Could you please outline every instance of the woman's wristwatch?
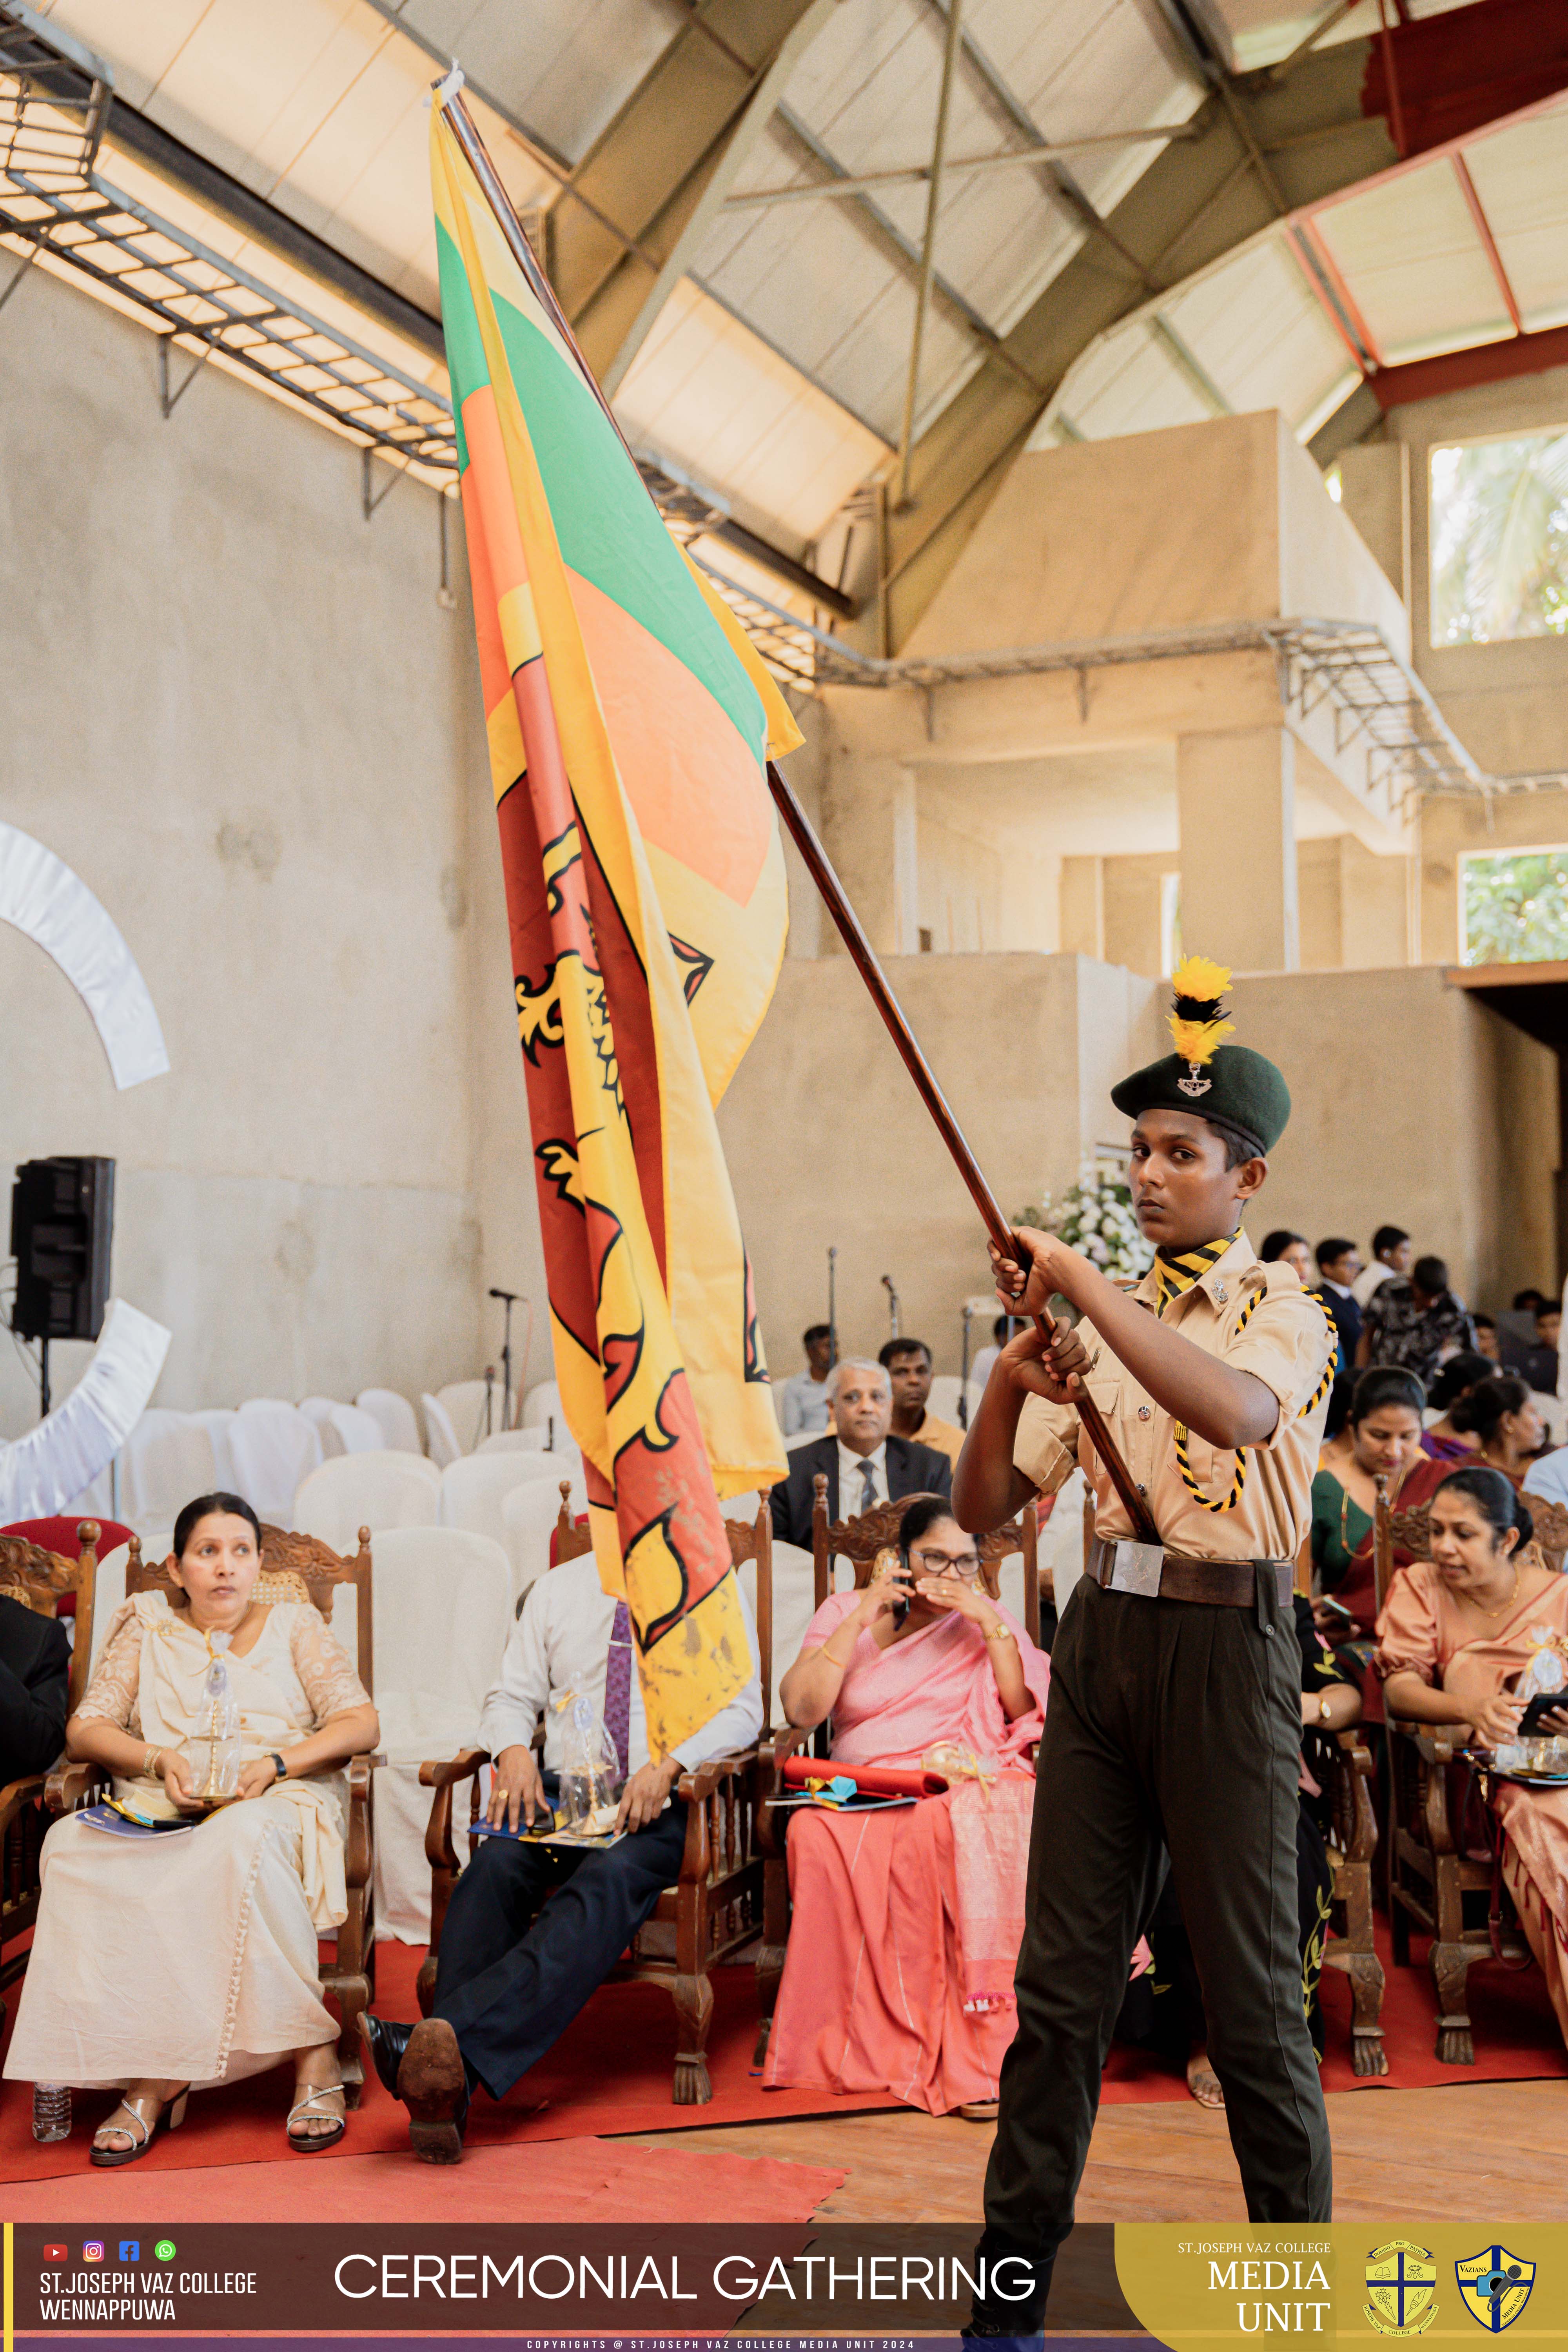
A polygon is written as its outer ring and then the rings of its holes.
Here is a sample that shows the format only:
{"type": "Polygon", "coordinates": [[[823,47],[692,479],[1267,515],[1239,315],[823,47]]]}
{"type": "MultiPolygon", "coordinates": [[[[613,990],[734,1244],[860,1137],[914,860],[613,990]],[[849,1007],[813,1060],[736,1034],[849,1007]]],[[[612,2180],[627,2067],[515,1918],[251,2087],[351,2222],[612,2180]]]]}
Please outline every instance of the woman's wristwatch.
{"type": "Polygon", "coordinates": [[[1330,1695],[1327,1691],[1320,1692],[1318,1702],[1318,1717],[1320,1724],[1327,1726],[1331,1720],[1330,1695]]]}
{"type": "Polygon", "coordinates": [[[274,1763],[277,1780],[281,1781],[288,1777],[287,1766],[282,1755],[277,1751],[268,1751],[270,1760],[274,1763]]]}

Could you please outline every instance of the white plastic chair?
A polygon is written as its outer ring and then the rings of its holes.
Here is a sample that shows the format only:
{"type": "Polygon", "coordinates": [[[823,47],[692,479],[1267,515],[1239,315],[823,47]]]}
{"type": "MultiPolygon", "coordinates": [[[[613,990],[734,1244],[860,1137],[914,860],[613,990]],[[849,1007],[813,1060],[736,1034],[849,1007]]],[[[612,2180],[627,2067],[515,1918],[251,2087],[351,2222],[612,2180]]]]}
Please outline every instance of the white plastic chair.
{"type": "Polygon", "coordinates": [[[374,1415],[383,1430],[381,1444],[386,1450],[417,1453],[422,1451],[417,1420],[412,1404],[398,1392],[381,1388],[368,1388],[359,1392],[354,1401],[358,1408],[374,1415]]]}
{"type": "Polygon", "coordinates": [[[501,1426],[502,1391],[500,1383],[480,1379],[446,1384],[435,1393],[449,1416],[462,1452],[472,1453],[483,1437],[501,1426]]]}
{"type": "Polygon", "coordinates": [[[558,1485],[566,1478],[572,1486],[574,1511],[586,1509],[586,1496],[581,1469],[545,1454],[509,1453],[468,1456],[445,1468],[441,1479],[441,1524],[488,1535],[504,1544],[506,1535],[501,1506],[506,1496],[521,1485],[537,1486],[547,1496],[554,1496],[559,1508],[558,1485]]]}
{"type": "Polygon", "coordinates": [[[322,1450],[315,1425],[291,1403],[276,1400],[254,1400],[243,1404],[229,1430],[229,1447],[235,1473],[235,1491],[245,1496],[264,1520],[285,1528],[290,1527],[294,1496],[309,1473],[322,1463],[322,1450]]]}
{"type": "Polygon", "coordinates": [[[206,1430],[212,1445],[216,1469],[216,1485],[218,1488],[230,1491],[234,1490],[236,1475],[229,1436],[237,1415],[233,1409],[202,1409],[187,1416],[206,1430]]]}
{"type": "Polygon", "coordinates": [[[375,1874],[377,1935],[421,1945],[429,1939],[430,1869],[424,1845],[431,1793],[418,1785],[419,1765],[477,1743],[485,1696],[496,1678],[511,1620],[512,1580],[510,1564],[499,1543],[469,1531],[435,1527],[406,1527],[385,1531],[374,1541],[375,1693],[381,1727],[379,1745],[388,1759],[375,1779],[375,1874]]]}
{"type": "Polygon", "coordinates": [[[561,1484],[568,1485],[567,1507],[574,1518],[586,1507],[584,1495],[569,1476],[559,1476],[548,1482],[526,1480],[502,1496],[500,1506],[504,1544],[512,1569],[514,1599],[520,1601],[529,1587],[550,1569],[550,1538],[557,1527],[562,1500],[561,1484]]]}
{"type": "Polygon", "coordinates": [[[498,1431],[481,1440],[475,1451],[479,1454],[505,1451],[517,1452],[542,1452],[545,1447],[548,1431],[542,1425],[529,1428],[498,1431]]]}
{"type": "Polygon", "coordinates": [[[421,1402],[426,1420],[426,1451],[431,1461],[441,1470],[463,1457],[463,1452],[449,1416],[438,1400],[427,1392],[422,1392],[421,1402]]]}
{"type": "Polygon", "coordinates": [[[368,1525],[374,1538],[384,1531],[416,1526],[432,1527],[439,1523],[441,1482],[439,1470],[421,1454],[384,1450],[335,1456],[308,1474],[295,1495],[291,1525],[296,1530],[314,1536],[342,1555],[356,1551],[359,1528],[368,1525]]]}
{"type": "Polygon", "coordinates": [[[520,1423],[522,1427],[545,1426],[552,1417],[563,1430],[565,1425],[560,1391],[557,1383],[552,1381],[540,1383],[529,1391],[524,1402],[520,1423]]]}
{"type": "Polygon", "coordinates": [[[136,1527],[145,1520],[162,1523],[175,1517],[185,1502],[221,1485],[212,1437],[197,1417],[155,1408],[144,1413],[129,1434],[121,1456],[122,1500],[127,1522],[136,1527]]]}

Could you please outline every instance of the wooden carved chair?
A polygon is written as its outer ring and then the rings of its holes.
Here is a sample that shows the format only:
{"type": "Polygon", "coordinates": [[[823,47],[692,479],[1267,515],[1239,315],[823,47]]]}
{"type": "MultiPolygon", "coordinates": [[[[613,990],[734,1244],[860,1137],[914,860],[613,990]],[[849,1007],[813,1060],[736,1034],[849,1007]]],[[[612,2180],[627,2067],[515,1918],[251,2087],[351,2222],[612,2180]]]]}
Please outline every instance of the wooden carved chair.
{"type": "MultiPolygon", "coordinates": [[[[1530,1954],[1505,1892],[1496,1927],[1490,1917],[1494,1874],[1491,1858],[1478,1852],[1463,1819],[1468,1774],[1458,1755],[1468,1739],[1468,1726],[1407,1721],[1388,1717],[1391,1794],[1388,1840],[1389,1911],[1394,1960],[1409,1966],[1411,1923],[1432,1938],[1429,1956],[1438,2005],[1436,2056],[1440,2063],[1458,2065],[1476,2063],[1467,1990],[1468,1968],[1476,1961],[1496,1956],[1515,1966],[1526,1966],[1530,1954]]],[[[1396,1570],[1396,1551],[1420,1561],[1430,1553],[1429,1513],[1425,1507],[1400,1512],[1390,1507],[1384,1480],[1379,1479],[1374,1524],[1374,1578],[1379,1610],[1396,1570]]]]}
{"type": "MultiPolygon", "coordinates": [[[[0,1537],[0,1592],[43,1615],[54,1617],[64,1594],[75,1595],[77,1627],[68,1684],[68,1713],[75,1711],[85,1691],[91,1648],[99,1523],[86,1519],[78,1528],[79,1554],[75,1560],[18,1537],[0,1537]]],[[[39,1853],[47,1823],[43,1807],[48,1776],[42,1772],[26,1776],[0,1788],[0,1950],[36,1926],[39,1894],[39,1853]]],[[[28,1955],[23,1951],[0,1964],[0,1990],[16,1980],[26,1969],[28,1955]]]]}
{"type": "MultiPolygon", "coordinates": [[[[321,1970],[321,1991],[337,1996],[342,2023],[338,2050],[346,2107],[357,2107],[363,2077],[357,2017],[374,2002],[375,1983],[374,1888],[374,1768],[383,1758],[369,1752],[351,1757],[346,1765],[349,1802],[345,1861],[348,1914],[337,1931],[335,1955],[321,1970]]],[[[359,1677],[374,1699],[374,1628],[369,1529],[360,1528],[358,1552],[353,1559],[341,1557],[317,1538],[264,1524],[256,1601],[311,1602],[330,1625],[337,1587],[353,1586],[355,1595],[359,1677]]],[[[89,1763],[61,1764],[49,1777],[47,1794],[51,1811],[67,1812],[96,1801],[107,1782],[100,1768],[89,1763]]],[[[163,1591],[177,1607],[184,1600],[169,1573],[169,1562],[142,1561],[139,1538],[132,1536],[125,1585],[127,1599],[144,1591],[163,1591]]]]}
{"type": "MultiPolygon", "coordinates": [[[[763,1946],[757,1963],[761,2019],[755,2063],[761,2065],[766,2051],[786,1952],[790,1916],[788,1875],[783,1838],[769,1802],[777,1792],[784,1760],[814,1740],[818,1753],[826,1756],[831,1727],[824,1723],[813,1736],[784,1727],[763,1742],[757,1843],[765,1859],[763,1946]]],[[[879,1505],[870,1512],[828,1524],[826,1474],[818,1473],[814,1483],[813,1540],[816,1601],[819,1608],[831,1591],[831,1562],[837,1556],[852,1561],[858,1591],[868,1584],[879,1554],[897,1546],[899,1527],[908,1506],[920,1497],[910,1495],[879,1505]]],[[[1040,1616],[1037,1517],[1031,1505],[1016,1518],[978,1538],[982,1581],[993,1601],[998,1600],[1001,1560],[1016,1551],[1023,1553],[1025,1630],[1038,1645],[1040,1616]]]]}
{"type": "MultiPolygon", "coordinates": [[[[657,1982],[672,1995],[678,2023],[672,2103],[706,2105],[713,2095],[705,2053],[714,2005],[710,1971],[755,1939],[763,1927],[763,1858],[757,1842],[759,1762],[755,1747],[712,1759],[679,1779],[673,1792],[689,1806],[685,1846],[677,1884],[664,1891],[609,1980],[657,1982]]],[[[432,1872],[430,1948],[416,1982],[421,2012],[429,2015],[434,1998],[441,1930],[458,1869],[452,1836],[452,1791],[460,1782],[470,1781],[469,1822],[479,1818],[479,1769],[490,1759],[488,1751],[473,1748],[449,1760],[423,1763],[419,1779],[436,1791],[425,1843],[432,1872]]],[[[765,1727],[772,1678],[772,1524],[767,1490],[762,1491],[755,1523],[726,1522],[732,1566],[755,1561],[760,1668],[765,1727]]],[[[572,1521],[566,1485],[554,1542],[556,1566],[591,1551],[591,1535],[572,1521]]]]}

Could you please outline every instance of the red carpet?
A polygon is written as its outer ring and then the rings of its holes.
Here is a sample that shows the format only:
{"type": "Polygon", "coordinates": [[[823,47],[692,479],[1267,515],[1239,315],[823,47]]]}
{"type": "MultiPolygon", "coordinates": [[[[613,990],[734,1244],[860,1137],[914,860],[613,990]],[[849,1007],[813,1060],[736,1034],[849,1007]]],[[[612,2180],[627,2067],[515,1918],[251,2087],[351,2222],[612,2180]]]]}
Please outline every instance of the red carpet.
{"type": "MultiPolygon", "coordinates": [[[[472,2149],[834,2112],[854,2113],[900,2104],[889,2095],[834,2096],[821,2092],[764,2092],[751,2065],[758,2025],[754,1979],[750,1967],[718,1969],[708,2055],[714,2098],[702,2107],[677,2106],[670,2097],[676,2031],[673,2003],[660,1988],[644,1983],[601,1989],[561,2041],[499,2106],[481,2096],[474,2105],[468,2145],[472,2149]]],[[[113,2176],[282,2161],[296,2174],[308,2163],[319,2173],[357,2158],[407,2151],[406,2114],[371,2074],[344,2139],[321,2158],[295,2158],[283,2145],[290,2076],[280,2067],[221,2091],[193,2096],[183,2129],[158,2137],[148,2155],[113,2176]]],[[[30,2098],[23,2085],[7,2084],[0,2096],[0,2180],[15,2181],[81,2172],[100,2182],[110,2176],[88,2167],[89,2133],[113,2103],[107,2092],[78,2094],[76,2127],[68,2142],[39,2147],[30,2137],[30,2098]]],[[[378,1947],[378,2013],[411,2020],[419,2014],[413,1988],[424,1950],[386,1941],[378,1947]]],[[[436,2168],[420,2167],[419,2178],[435,2178],[436,2168]]]]}
{"type": "MultiPolygon", "coordinates": [[[[523,2214],[570,2214],[574,2221],[647,2223],[718,2218],[738,2221],[803,2222],[847,2178],[842,2171],[772,2158],[632,2146],[589,2138],[471,2147],[460,2168],[418,2165],[405,2153],[337,2157],[332,2162],[292,2158],[149,2173],[152,2158],[111,2173],[89,2168],[81,2154],[72,2176],[17,2183],[5,2190],[5,2218],[16,2221],[101,2222],[110,2211],[117,2224],[300,2221],[374,2223],[460,2221],[513,2223],[523,2214]]],[[[190,2126],[173,2140],[177,2152],[190,2126]]]]}
{"type": "MultiPolygon", "coordinates": [[[[489,2175],[471,2160],[453,2178],[470,2185],[493,2177],[499,2196],[507,2163],[522,2160],[532,2144],[595,2140],[604,2136],[870,2110],[900,2104],[889,2095],[837,2097],[822,2091],[765,2091],[751,2065],[756,2029],[754,1982],[749,1967],[719,1969],[709,2058],[715,2096],[704,2108],[677,2107],[669,2098],[676,2024],[668,1996],[649,1984],[603,1989],[560,2042],[499,2107],[482,2098],[475,2104],[469,2151],[501,2168],[489,2175]]],[[[1568,2074],[1568,2060],[1538,1969],[1511,1974],[1487,1961],[1469,1974],[1478,2063],[1472,2069],[1440,2066],[1435,2058],[1436,2001],[1426,1963],[1395,1969],[1380,1918],[1378,1945],[1387,1978],[1383,2020],[1390,2075],[1359,2080],[1351,2072],[1349,1987],[1337,1970],[1324,1972],[1329,2047],[1322,2075],[1325,2091],[1422,2087],[1461,2082],[1560,2078],[1568,2074]]],[[[119,2174],[118,2181],[207,2168],[244,2167],[258,2175],[258,2195],[297,2200],[301,2166],[313,2163],[311,2197],[329,2194],[385,2196],[407,2148],[405,2112],[371,2077],[344,2140],[323,2158],[295,2158],[282,2147],[289,2080],[283,2069],[192,2100],[184,2128],[159,2137],[148,2156],[119,2174]],[[277,2189],[263,2189],[260,2175],[275,2168],[277,2189]]],[[[0,2099],[0,2180],[17,2182],[74,2175],[102,2184],[86,2162],[90,2128],[109,2108],[108,2094],[79,2095],[77,2127],[67,2143],[40,2148],[30,2138],[30,2103],[24,2085],[7,2084],[0,2099]]],[[[1135,2051],[1113,2049],[1102,2091],[1108,2104],[1186,2099],[1184,2077],[1135,2051]]],[[[379,2011],[389,2016],[416,2016],[413,1983],[423,1952],[394,1943],[378,1948],[379,2011]]],[[[427,2185],[445,2176],[423,2166],[412,2178],[427,2185]]],[[[731,2211],[726,2193],[711,2210],[731,2211]]]]}
{"type": "MultiPolygon", "coordinates": [[[[1539,1969],[1510,1972],[1489,1959],[1470,1969],[1468,1996],[1476,2051],[1474,2067],[1440,2065],[1436,2057],[1437,2004],[1424,1939],[1412,1938],[1412,1966],[1395,1968],[1384,1919],[1379,1913],[1375,1925],[1377,1948],[1386,1978],[1381,2021],[1390,2071],[1386,2076],[1356,2078],[1351,2067],[1351,2003],[1348,1981],[1338,1969],[1325,1969],[1322,1987],[1328,2045],[1321,2075],[1325,2092],[1428,2087],[1460,2083],[1568,2077],[1568,2056],[1539,1969]]],[[[1116,2047],[1106,2070],[1101,2097],[1109,2104],[1188,2098],[1184,2074],[1162,2066],[1141,2052],[1116,2047]]]]}

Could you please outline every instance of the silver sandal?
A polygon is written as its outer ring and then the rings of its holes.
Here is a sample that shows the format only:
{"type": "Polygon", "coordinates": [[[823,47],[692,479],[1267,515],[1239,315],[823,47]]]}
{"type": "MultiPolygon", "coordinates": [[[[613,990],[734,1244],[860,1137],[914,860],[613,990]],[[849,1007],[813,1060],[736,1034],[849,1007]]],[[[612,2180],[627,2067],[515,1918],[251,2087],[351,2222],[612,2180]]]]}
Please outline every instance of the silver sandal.
{"type": "Polygon", "coordinates": [[[289,2110],[286,2121],[286,2137],[289,2146],[297,2153],[316,2153],[331,2147],[343,2137],[346,2128],[346,2116],[329,2119],[336,2122],[336,2130],[300,2137],[294,2135],[290,2127],[295,2118],[309,2113],[316,2101],[330,2095],[343,2095],[343,2085],[341,2080],[338,2084],[317,2086],[289,2110]]]}
{"type": "Polygon", "coordinates": [[[99,2132],[112,2130],[126,2136],[140,2135],[129,2149],[112,2149],[98,2146],[96,2133],[89,2158],[94,2166],[108,2169],[135,2162],[146,2152],[162,2122],[172,2132],[184,2121],[189,2086],[168,2101],[160,2103],[151,2123],[128,2099],[122,2098],[109,2118],[97,2128],[99,2132]],[[118,2120],[123,2115],[127,2121],[118,2120]]]}

